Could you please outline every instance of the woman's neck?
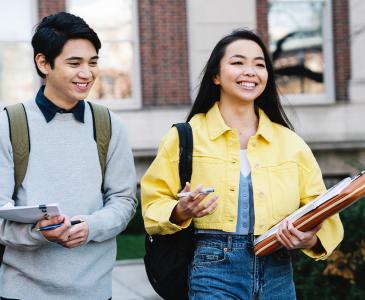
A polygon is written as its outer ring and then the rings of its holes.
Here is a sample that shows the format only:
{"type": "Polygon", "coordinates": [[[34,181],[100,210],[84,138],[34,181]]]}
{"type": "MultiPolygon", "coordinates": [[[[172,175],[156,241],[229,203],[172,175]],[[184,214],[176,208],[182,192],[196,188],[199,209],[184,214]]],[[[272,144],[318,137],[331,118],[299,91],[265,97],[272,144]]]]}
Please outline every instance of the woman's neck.
{"type": "Polygon", "coordinates": [[[240,144],[242,149],[247,148],[247,144],[250,137],[256,134],[257,129],[258,125],[258,117],[255,112],[255,108],[253,102],[247,103],[233,104],[221,100],[219,103],[220,112],[227,126],[231,127],[236,129],[239,135],[240,144]]]}
{"type": "Polygon", "coordinates": [[[245,129],[254,128],[256,132],[258,122],[258,117],[255,112],[255,108],[253,103],[245,103],[233,105],[224,101],[220,101],[219,106],[220,112],[225,122],[229,127],[238,129],[245,129]]]}

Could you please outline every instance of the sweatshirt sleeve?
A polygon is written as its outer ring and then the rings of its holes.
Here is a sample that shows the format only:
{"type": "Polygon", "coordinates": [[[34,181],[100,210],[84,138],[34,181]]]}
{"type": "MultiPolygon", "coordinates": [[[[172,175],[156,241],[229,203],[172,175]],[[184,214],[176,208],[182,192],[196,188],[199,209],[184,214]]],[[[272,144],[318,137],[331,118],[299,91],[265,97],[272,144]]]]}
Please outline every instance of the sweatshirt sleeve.
{"type": "MultiPolygon", "coordinates": [[[[0,179],[0,206],[10,203],[16,205],[12,198],[15,183],[14,182],[14,166],[12,149],[9,134],[9,128],[8,119],[5,111],[0,113],[0,179]]],[[[24,224],[11,221],[0,218],[0,244],[26,250],[35,250],[43,244],[49,243],[35,228],[33,224],[24,224]]]]}
{"type": "Polygon", "coordinates": [[[129,144],[126,131],[117,116],[111,113],[112,131],[112,135],[109,146],[103,187],[104,192],[103,197],[104,204],[103,208],[90,215],[80,216],[89,224],[89,232],[88,241],[92,241],[101,242],[114,237],[125,229],[135,213],[137,205],[136,192],[136,174],[132,152],[129,144]]]}

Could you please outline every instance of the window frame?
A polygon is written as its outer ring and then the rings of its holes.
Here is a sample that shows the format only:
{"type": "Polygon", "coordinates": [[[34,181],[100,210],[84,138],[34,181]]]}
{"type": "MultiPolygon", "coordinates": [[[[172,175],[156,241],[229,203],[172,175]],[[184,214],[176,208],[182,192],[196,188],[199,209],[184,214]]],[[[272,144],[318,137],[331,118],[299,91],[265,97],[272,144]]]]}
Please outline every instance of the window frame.
{"type": "MultiPolygon", "coordinates": [[[[24,43],[29,45],[32,51],[30,56],[32,68],[31,72],[32,76],[33,86],[33,92],[31,98],[27,99],[11,99],[13,100],[5,99],[0,98],[0,106],[3,107],[17,103],[22,102],[33,100],[41,84],[41,80],[37,73],[34,65],[33,56],[33,50],[31,45],[31,41],[34,27],[39,21],[38,12],[39,8],[37,0],[30,0],[30,8],[28,12],[30,15],[31,24],[29,28],[30,32],[29,40],[21,38],[22,39],[16,38],[10,40],[8,39],[4,39],[0,37],[0,43],[24,43]]],[[[5,4],[9,6],[9,3],[5,4]]],[[[9,75],[4,74],[8,77],[9,75]]]]}
{"type": "MultiPolygon", "coordinates": [[[[323,3],[323,28],[322,30],[323,40],[324,68],[324,86],[325,90],[324,93],[314,94],[283,94],[283,98],[290,99],[290,105],[315,105],[332,104],[336,102],[335,87],[335,79],[334,54],[333,18],[332,0],[306,0],[308,1],[300,0],[268,0],[268,4],[278,2],[282,3],[311,2],[323,3]]],[[[266,15],[267,21],[269,14],[269,7],[268,5],[267,17],[266,15]]],[[[268,23],[268,36],[269,38],[269,21],[268,23]]]]}
{"type": "MultiPolygon", "coordinates": [[[[92,102],[103,105],[114,111],[130,110],[142,108],[141,85],[141,81],[140,54],[140,48],[138,20],[138,5],[137,1],[132,0],[132,37],[131,42],[133,50],[132,75],[132,97],[123,99],[118,98],[104,99],[84,99],[92,102]]],[[[66,1],[66,11],[69,11],[69,1],[66,1]]],[[[120,41],[119,39],[114,41],[120,41]]]]}

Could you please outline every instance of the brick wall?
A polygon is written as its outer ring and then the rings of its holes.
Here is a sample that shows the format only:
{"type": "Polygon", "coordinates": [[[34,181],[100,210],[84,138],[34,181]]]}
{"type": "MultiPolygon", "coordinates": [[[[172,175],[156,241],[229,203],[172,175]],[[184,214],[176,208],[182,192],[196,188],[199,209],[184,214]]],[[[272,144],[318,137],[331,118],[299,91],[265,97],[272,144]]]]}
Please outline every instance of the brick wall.
{"type": "Polygon", "coordinates": [[[333,24],[334,52],[334,58],[335,82],[335,86],[336,100],[348,100],[348,83],[350,79],[351,74],[350,55],[350,47],[349,24],[349,13],[348,0],[332,0],[333,12],[333,24]]]}
{"type": "Polygon", "coordinates": [[[188,61],[187,30],[186,0],[138,0],[138,10],[140,38],[141,80],[143,100],[143,105],[147,106],[179,104],[183,104],[190,103],[189,88],[188,61]]]}
{"type": "Polygon", "coordinates": [[[40,20],[44,17],[57,12],[64,11],[65,11],[65,0],[38,0],[38,12],[39,18],[40,20]]]}
{"type": "Polygon", "coordinates": [[[268,47],[269,44],[268,23],[268,1],[266,0],[256,0],[256,27],[257,32],[261,38],[268,47]]]}
{"type": "MultiPolygon", "coordinates": [[[[350,78],[351,71],[350,60],[350,54],[349,21],[349,15],[348,0],[332,0],[333,35],[334,45],[333,44],[334,56],[335,84],[335,95],[336,101],[348,100],[348,82],[350,78]]],[[[268,33],[268,22],[267,18],[268,10],[268,0],[256,0],[256,13],[257,31],[267,45],[269,40],[268,33]]]]}

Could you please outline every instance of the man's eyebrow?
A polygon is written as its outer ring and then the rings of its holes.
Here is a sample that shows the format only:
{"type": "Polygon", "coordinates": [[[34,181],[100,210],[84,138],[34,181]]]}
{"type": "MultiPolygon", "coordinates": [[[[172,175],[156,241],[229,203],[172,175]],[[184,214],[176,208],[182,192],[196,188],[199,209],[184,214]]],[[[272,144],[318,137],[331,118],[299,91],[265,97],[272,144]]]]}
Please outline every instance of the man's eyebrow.
{"type": "MultiPolygon", "coordinates": [[[[239,58],[246,59],[247,57],[243,55],[239,54],[235,54],[231,56],[230,59],[233,58],[239,58]]],[[[260,56],[256,57],[255,56],[254,60],[265,60],[264,57],[260,56]]]]}
{"type": "MultiPolygon", "coordinates": [[[[66,61],[77,60],[83,60],[83,58],[81,57],[73,56],[68,58],[67,57],[66,61]]],[[[94,60],[99,58],[99,56],[97,55],[94,56],[90,58],[90,60],[94,60]]]]}

